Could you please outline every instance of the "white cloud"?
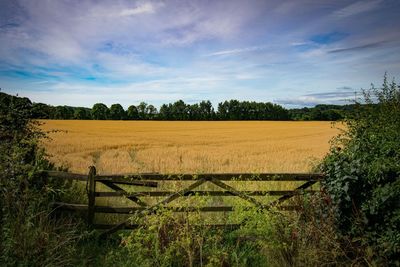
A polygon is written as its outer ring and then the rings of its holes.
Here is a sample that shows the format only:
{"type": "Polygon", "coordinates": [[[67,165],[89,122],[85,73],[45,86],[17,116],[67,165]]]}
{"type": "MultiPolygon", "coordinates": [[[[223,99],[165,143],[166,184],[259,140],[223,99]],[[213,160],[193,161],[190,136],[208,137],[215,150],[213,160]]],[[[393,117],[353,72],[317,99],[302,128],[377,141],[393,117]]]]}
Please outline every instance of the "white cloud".
{"type": "Polygon", "coordinates": [[[242,48],[238,49],[226,50],[214,52],[206,55],[207,56],[218,56],[229,55],[240,54],[242,53],[256,51],[264,49],[264,47],[260,46],[253,46],[251,47],[242,48]]]}
{"type": "Polygon", "coordinates": [[[104,53],[100,52],[93,56],[93,62],[98,65],[102,67],[103,71],[97,74],[104,76],[121,80],[132,79],[138,76],[143,77],[147,77],[157,75],[161,75],[166,72],[166,69],[162,67],[144,62],[141,58],[136,55],[118,55],[110,53],[104,53]]]}
{"type": "Polygon", "coordinates": [[[356,15],[370,11],[377,8],[382,1],[383,0],[375,0],[371,1],[359,1],[349,5],[341,9],[334,12],[334,16],[338,17],[339,18],[344,18],[356,15]]]}
{"type": "Polygon", "coordinates": [[[155,8],[153,4],[149,2],[144,2],[146,3],[142,3],[136,7],[122,10],[119,14],[119,16],[125,17],[126,16],[132,16],[142,14],[150,14],[155,12],[155,8]]]}

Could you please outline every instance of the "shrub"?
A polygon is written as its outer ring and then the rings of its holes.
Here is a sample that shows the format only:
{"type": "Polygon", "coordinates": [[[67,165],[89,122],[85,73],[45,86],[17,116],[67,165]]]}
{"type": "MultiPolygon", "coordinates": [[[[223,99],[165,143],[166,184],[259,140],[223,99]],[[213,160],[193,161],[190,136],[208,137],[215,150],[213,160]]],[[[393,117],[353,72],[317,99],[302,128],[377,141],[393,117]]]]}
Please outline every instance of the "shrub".
{"type": "Polygon", "coordinates": [[[345,120],[347,127],[342,134],[335,139],[332,146],[321,167],[327,176],[324,184],[336,207],[336,221],[342,234],[351,237],[352,241],[375,253],[374,261],[381,264],[389,263],[400,264],[398,256],[400,252],[400,152],[400,90],[394,80],[390,84],[385,76],[382,88],[373,88],[368,91],[364,91],[364,98],[365,104],[359,105],[354,118],[345,120]]]}
{"type": "Polygon", "coordinates": [[[1,226],[0,233],[0,266],[64,266],[70,264],[71,256],[74,252],[74,245],[77,238],[75,223],[69,219],[54,220],[50,216],[51,210],[49,206],[50,202],[63,196],[67,191],[62,182],[49,180],[41,171],[54,167],[45,158],[44,152],[38,145],[39,140],[45,135],[37,129],[38,122],[30,120],[32,103],[28,99],[9,96],[2,93],[0,97],[0,201],[1,208],[0,213],[1,226]]]}
{"type": "Polygon", "coordinates": [[[160,208],[155,214],[149,214],[144,217],[134,219],[142,225],[128,234],[123,234],[120,243],[120,247],[109,252],[105,259],[106,266],[124,266],[282,266],[280,252],[286,249],[286,244],[281,244],[279,234],[275,230],[278,224],[282,224],[282,216],[278,217],[266,210],[261,211],[256,208],[251,209],[238,206],[232,215],[236,220],[245,222],[238,228],[217,228],[210,226],[216,219],[200,213],[201,211],[178,215],[160,208]]]}

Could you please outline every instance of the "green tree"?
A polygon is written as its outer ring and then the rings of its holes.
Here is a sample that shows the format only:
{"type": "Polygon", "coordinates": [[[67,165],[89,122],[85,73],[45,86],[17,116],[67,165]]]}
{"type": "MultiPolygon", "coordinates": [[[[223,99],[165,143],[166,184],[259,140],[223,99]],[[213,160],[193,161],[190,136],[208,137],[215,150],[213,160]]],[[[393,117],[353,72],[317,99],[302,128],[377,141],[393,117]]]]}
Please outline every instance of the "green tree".
{"type": "Polygon", "coordinates": [[[56,106],[54,110],[53,117],[53,119],[62,119],[64,120],[73,119],[74,115],[74,110],[72,107],[66,106],[56,106]]]}
{"type": "Polygon", "coordinates": [[[139,115],[139,117],[142,121],[143,120],[147,119],[147,115],[146,110],[148,104],[144,102],[141,102],[137,107],[139,115]]]}
{"type": "Polygon", "coordinates": [[[217,115],[220,120],[228,120],[229,118],[229,105],[228,101],[224,101],[222,104],[222,102],[218,104],[218,106],[217,115]]]}
{"type": "Polygon", "coordinates": [[[109,110],[107,106],[105,104],[101,103],[95,103],[92,109],[92,118],[96,120],[104,120],[108,119],[109,115],[109,110]]]}
{"type": "Polygon", "coordinates": [[[235,100],[225,101],[218,104],[218,110],[215,115],[211,105],[208,100],[208,112],[206,112],[206,119],[211,119],[216,117],[221,120],[289,120],[290,116],[289,111],[282,107],[282,106],[270,103],[242,101],[235,100]]]}
{"type": "Polygon", "coordinates": [[[203,119],[201,117],[200,107],[199,104],[195,103],[197,104],[188,105],[188,116],[190,120],[199,120],[203,119]]]}
{"type": "Polygon", "coordinates": [[[32,118],[39,119],[50,119],[52,115],[52,107],[46,104],[42,103],[33,103],[31,113],[32,111],[32,118]]]}
{"type": "Polygon", "coordinates": [[[155,118],[157,114],[157,109],[152,105],[148,105],[146,108],[147,119],[151,119],[150,120],[155,118]]]}
{"type": "Polygon", "coordinates": [[[179,100],[174,103],[171,108],[172,108],[173,119],[176,120],[187,120],[189,116],[189,111],[187,106],[183,100],[179,100]]]}
{"type": "Polygon", "coordinates": [[[74,119],[82,120],[86,120],[91,119],[91,110],[87,108],[79,107],[78,107],[74,109],[74,119]]]}
{"type": "Polygon", "coordinates": [[[124,120],[126,116],[126,114],[123,108],[120,104],[112,104],[110,108],[110,118],[113,120],[124,120]]]}
{"type": "Polygon", "coordinates": [[[202,120],[212,120],[214,116],[214,110],[210,101],[209,100],[207,101],[201,101],[199,105],[199,110],[200,116],[202,120]]]}
{"type": "Polygon", "coordinates": [[[133,105],[132,105],[128,107],[127,114],[127,118],[130,120],[135,120],[139,119],[139,115],[137,107],[133,105]]]}
{"type": "Polygon", "coordinates": [[[168,104],[163,104],[160,108],[159,115],[159,119],[164,120],[171,120],[172,118],[171,104],[167,105],[168,104]]]}

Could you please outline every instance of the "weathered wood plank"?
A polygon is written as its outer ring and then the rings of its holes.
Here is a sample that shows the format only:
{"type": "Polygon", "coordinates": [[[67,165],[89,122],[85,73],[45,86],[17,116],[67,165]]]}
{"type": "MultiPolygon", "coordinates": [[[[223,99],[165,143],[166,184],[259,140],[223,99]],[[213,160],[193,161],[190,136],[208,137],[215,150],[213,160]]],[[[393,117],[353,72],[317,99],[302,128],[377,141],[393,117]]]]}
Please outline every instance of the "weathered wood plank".
{"type": "Polygon", "coordinates": [[[124,195],[130,200],[143,207],[147,207],[148,206],[147,203],[139,199],[137,196],[131,195],[128,196],[126,191],[122,188],[117,185],[116,185],[112,182],[106,181],[102,181],[103,184],[116,191],[115,193],[123,194],[124,195]]]}
{"type": "MultiPolygon", "coordinates": [[[[124,174],[96,175],[96,181],[108,180],[117,183],[133,184],[137,181],[141,181],[144,183],[137,183],[137,185],[156,187],[157,183],[145,181],[144,180],[156,181],[159,180],[193,180],[208,179],[214,178],[220,180],[256,181],[298,181],[319,180],[323,179],[323,174],[319,173],[262,173],[258,174],[250,173],[227,173],[205,174],[169,174],[147,173],[141,174],[124,174]]],[[[67,172],[53,171],[46,171],[50,177],[58,178],[79,180],[86,181],[87,179],[87,175],[67,172]]]]}
{"type": "Polygon", "coordinates": [[[301,192],[305,189],[308,188],[317,182],[318,181],[307,181],[307,182],[298,187],[293,191],[292,192],[285,195],[276,200],[269,203],[269,205],[274,206],[281,203],[286,200],[294,196],[296,193],[301,192]]]}
{"type": "Polygon", "coordinates": [[[87,187],[88,203],[88,224],[90,225],[94,224],[93,223],[95,212],[95,199],[96,185],[95,178],[96,174],[96,170],[94,166],[90,166],[89,168],[88,181],[87,187]]]}
{"type": "MultiPolygon", "coordinates": [[[[87,181],[88,200],[88,205],[60,203],[55,203],[56,207],[69,210],[88,210],[88,223],[93,225],[94,215],[96,212],[103,213],[116,213],[127,214],[134,213],[138,216],[145,214],[147,212],[153,213],[159,208],[165,209],[176,212],[191,212],[195,211],[204,212],[222,212],[233,211],[235,207],[229,206],[195,207],[185,207],[169,206],[165,206],[179,197],[196,195],[205,196],[236,196],[246,200],[259,207],[268,209],[272,206],[277,209],[290,211],[300,208],[296,206],[283,206],[279,204],[295,195],[307,192],[313,193],[316,191],[310,190],[305,190],[315,183],[323,179],[323,174],[317,173],[263,173],[259,174],[247,173],[192,174],[164,174],[150,173],[119,175],[96,175],[96,171],[94,167],[90,167],[89,176],[78,174],[64,172],[50,171],[47,172],[50,177],[65,179],[69,179],[87,181]],[[307,181],[294,190],[278,191],[271,190],[265,191],[239,191],[221,181],[307,181]],[[152,187],[158,187],[157,181],[194,181],[191,185],[177,192],[165,191],[150,191],[129,193],[116,184],[121,184],[152,187]],[[142,207],[121,207],[95,206],[95,197],[117,197],[125,196],[142,207]],[[213,183],[226,191],[194,191],[193,189],[207,181],[213,183]],[[140,196],[147,197],[157,197],[168,196],[165,199],[148,208],[147,204],[139,199],[140,196]],[[267,204],[263,204],[251,196],[266,196],[269,195],[281,196],[280,198],[267,204]],[[96,182],[100,182],[117,192],[96,192],[96,182]]],[[[110,226],[101,236],[105,236],[118,230],[128,227],[134,227],[129,219],[119,224],[110,226]]]]}
{"type": "Polygon", "coordinates": [[[192,184],[186,188],[180,191],[174,193],[165,199],[157,203],[151,207],[149,207],[149,210],[165,205],[180,197],[185,195],[187,192],[191,191],[202,184],[206,182],[206,180],[202,179],[200,179],[192,184]]]}
{"type": "Polygon", "coordinates": [[[125,182],[139,180],[137,181],[146,180],[162,180],[166,181],[171,180],[181,180],[186,181],[195,180],[199,180],[203,179],[208,180],[215,179],[229,181],[227,180],[248,181],[296,181],[321,180],[323,177],[323,175],[319,173],[263,173],[259,174],[249,173],[217,173],[215,174],[137,174],[115,175],[98,175],[96,179],[100,180],[103,179],[107,179],[111,180],[115,182],[125,182]]]}
{"type": "Polygon", "coordinates": [[[115,184],[121,184],[138,186],[149,187],[158,187],[158,182],[152,181],[130,180],[132,179],[126,178],[118,178],[102,177],[98,178],[97,176],[96,181],[101,182],[111,182],[115,184]]]}
{"type": "MultiPolygon", "coordinates": [[[[142,211],[141,212],[151,211],[160,206],[168,203],[185,194],[186,192],[191,191],[195,188],[207,181],[204,179],[202,179],[195,182],[186,188],[169,196],[169,197],[142,211]]],[[[103,237],[115,232],[129,224],[129,220],[127,220],[106,231],[100,235],[103,237]]]]}
{"type": "MultiPolygon", "coordinates": [[[[96,192],[96,197],[119,197],[123,196],[127,197],[131,196],[154,197],[159,197],[166,196],[170,195],[174,193],[174,191],[141,191],[139,192],[130,193],[114,192],[96,192]]],[[[278,191],[269,190],[265,191],[237,191],[250,196],[279,196],[294,193],[294,195],[298,194],[307,193],[315,193],[315,190],[306,190],[302,192],[300,191],[278,191]]],[[[228,191],[188,191],[182,196],[236,196],[228,191]]]]}
{"type": "MultiPolygon", "coordinates": [[[[203,212],[228,212],[233,211],[235,207],[231,206],[212,206],[208,207],[164,207],[162,208],[169,211],[182,212],[194,212],[198,211],[203,212]]],[[[100,206],[96,206],[94,211],[101,213],[129,214],[135,212],[139,212],[147,210],[143,207],[120,207],[100,206]]],[[[74,204],[58,202],[55,202],[51,205],[56,208],[73,211],[88,211],[88,205],[84,204],[74,204]]],[[[299,209],[299,206],[288,205],[275,207],[279,210],[290,211],[299,209]]],[[[244,210],[253,208],[254,207],[249,207],[244,210]]]]}
{"type": "Polygon", "coordinates": [[[263,207],[264,205],[254,198],[242,193],[243,192],[238,191],[234,188],[226,184],[221,181],[214,178],[211,181],[211,182],[220,187],[228,191],[234,195],[239,197],[259,207],[263,207]]]}
{"type": "MultiPolygon", "coordinates": [[[[176,212],[194,212],[198,211],[203,212],[224,212],[233,211],[235,207],[229,206],[221,206],[199,207],[173,207],[169,206],[167,207],[162,207],[163,210],[171,211],[176,212]]],[[[109,213],[126,214],[138,212],[151,211],[155,211],[156,209],[149,210],[143,207],[116,207],[100,206],[96,206],[95,210],[99,213],[109,213]]]]}

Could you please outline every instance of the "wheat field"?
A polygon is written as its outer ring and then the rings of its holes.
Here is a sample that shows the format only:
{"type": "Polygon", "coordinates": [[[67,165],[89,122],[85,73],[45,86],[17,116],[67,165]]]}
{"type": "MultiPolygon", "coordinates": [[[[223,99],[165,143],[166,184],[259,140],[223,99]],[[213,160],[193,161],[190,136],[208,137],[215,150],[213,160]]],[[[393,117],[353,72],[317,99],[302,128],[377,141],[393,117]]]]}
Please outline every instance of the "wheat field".
{"type": "Polygon", "coordinates": [[[81,173],[87,173],[89,165],[95,165],[100,174],[120,173],[156,172],[163,173],[252,172],[256,173],[265,172],[308,172],[328,152],[330,139],[339,132],[330,122],[286,122],[264,121],[205,121],[197,122],[179,121],[93,121],[71,120],[43,120],[41,128],[48,132],[49,138],[43,143],[51,160],[59,166],[68,167],[70,171],[81,173]]]}

